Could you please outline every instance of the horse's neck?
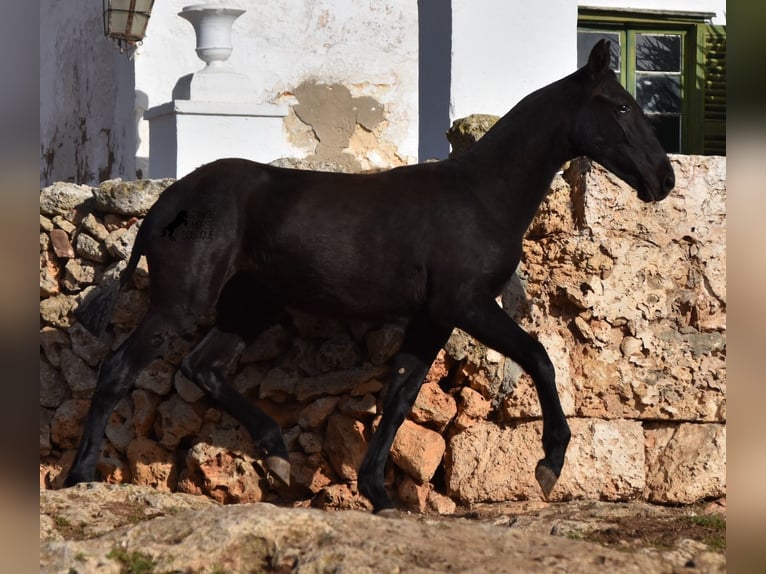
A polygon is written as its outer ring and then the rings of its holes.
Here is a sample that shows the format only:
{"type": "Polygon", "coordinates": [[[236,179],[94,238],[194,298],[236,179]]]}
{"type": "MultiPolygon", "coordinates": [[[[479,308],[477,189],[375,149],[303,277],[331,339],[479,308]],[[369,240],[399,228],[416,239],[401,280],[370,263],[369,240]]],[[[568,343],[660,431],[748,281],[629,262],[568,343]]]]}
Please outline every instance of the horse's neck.
{"type": "Polygon", "coordinates": [[[561,91],[556,91],[550,86],[527,97],[497,122],[495,126],[466,153],[462,159],[488,184],[482,187],[483,200],[493,205],[494,209],[507,212],[526,229],[548,191],[551,182],[556,173],[571,156],[569,131],[572,125],[567,115],[561,113],[565,104],[560,95],[561,91]]]}

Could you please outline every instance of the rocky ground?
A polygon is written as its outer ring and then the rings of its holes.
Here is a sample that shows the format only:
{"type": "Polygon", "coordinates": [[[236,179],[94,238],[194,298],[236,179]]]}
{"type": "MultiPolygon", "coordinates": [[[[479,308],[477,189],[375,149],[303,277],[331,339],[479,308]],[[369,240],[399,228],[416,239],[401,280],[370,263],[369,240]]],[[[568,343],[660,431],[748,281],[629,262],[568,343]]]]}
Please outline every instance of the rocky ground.
{"type": "Polygon", "coordinates": [[[620,503],[588,501],[477,504],[448,516],[402,512],[397,518],[385,518],[358,511],[331,512],[308,508],[291,508],[265,503],[222,506],[207,497],[159,492],[147,487],[94,483],[61,490],[46,490],[40,492],[40,572],[45,573],[161,573],[178,572],[221,573],[228,572],[373,573],[386,572],[613,572],[668,573],[725,572],[725,500],[682,507],[657,506],[641,502],[620,503]]]}

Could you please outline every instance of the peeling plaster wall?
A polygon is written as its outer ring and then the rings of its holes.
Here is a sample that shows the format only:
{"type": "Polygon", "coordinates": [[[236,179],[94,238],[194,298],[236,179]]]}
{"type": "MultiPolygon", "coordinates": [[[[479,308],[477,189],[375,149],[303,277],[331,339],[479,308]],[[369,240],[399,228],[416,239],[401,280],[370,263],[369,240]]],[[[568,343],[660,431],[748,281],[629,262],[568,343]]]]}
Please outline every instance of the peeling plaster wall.
{"type": "Polygon", "coordinates": [[[42,0],[40,13],[40,184],[46,185],[55,181],[69,181],[92,184],[114,177],[135,178],[135,151],[136,147],[133,78],[133,64],[125,55],[121,55],[103,35],[102,3],[76,3],[42,0]]]}
{"type": "MultiPolygon", "coordinates": [[[[234,22],[232,37],[234,49],[228,62],[239,71],[250,76],[259,88],[253,94],[253,102],[283,102],[295,107],[299,104],[315,106],[318,102],[298,101],[299,86],[340,84],[347,89],[351,98],[371,98],[385,109],[385,119],[375,127],[382,146],[394,149],[378,158],[359,156],[360,161],[373,167],[417,161],[418,137],[418,4],[416,0],[397,1],[345,0],[285,0],[278,2],[257,2],[253,0],[241,0],[230,3],[248,11],[234,22]]],[[[176,15],[188,0],[166,0],[155,4],[145,41],[136,54],[136,89],[144,98],[143,105],[150,107],[170,101],[173,87],[179,77],[202,68],[203,64],[194,54],[195,36],[191,25],[176,15]]],[[[314,154],[318,141],[311,135],[313,128],[292,114],[286,121],[286,138],[292,145],[291,154],[299,158],[314,154]],[[295,133],[288,138],[287,129],[295,133]]],[[[139,166],[148,154],[148,126],[142,121],[139,130],[139,166]]],[[[327,115],[338,108],[326,107],[327,115]]]]}

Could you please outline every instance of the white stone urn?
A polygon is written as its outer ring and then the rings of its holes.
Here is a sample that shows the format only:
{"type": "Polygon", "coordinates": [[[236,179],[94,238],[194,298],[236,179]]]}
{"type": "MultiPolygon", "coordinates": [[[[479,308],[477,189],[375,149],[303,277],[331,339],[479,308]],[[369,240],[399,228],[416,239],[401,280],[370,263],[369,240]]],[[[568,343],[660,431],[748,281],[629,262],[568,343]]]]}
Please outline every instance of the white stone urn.
{"type": "Polygon", "coordinates": [[[199,58],[206,63],[206,71],[221,67],[224,61],[228,59],[233,49],[231,38],[232,27],[235,20],[245,12],[245,10],[218,4],[209,3],[192,5],[184,7],[178,15],[191,23],[194,28],[196,36],[196,52],[199,58]]]}

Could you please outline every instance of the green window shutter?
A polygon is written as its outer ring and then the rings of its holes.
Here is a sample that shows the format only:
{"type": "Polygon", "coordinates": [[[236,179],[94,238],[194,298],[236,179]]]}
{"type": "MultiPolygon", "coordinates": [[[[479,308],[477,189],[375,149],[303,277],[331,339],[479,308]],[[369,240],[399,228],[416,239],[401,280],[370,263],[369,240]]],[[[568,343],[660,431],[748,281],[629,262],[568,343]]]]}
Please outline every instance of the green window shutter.
{"type": "Polygon", "coordinates": [[[699,27],[699,34],[698,38],[702,54],[698,69],[701,73],[701,89],[702,117],[701,152],[706,155],[726,155],[726,34],[725,27],[719,26],[705,25],[699,27]]]}

